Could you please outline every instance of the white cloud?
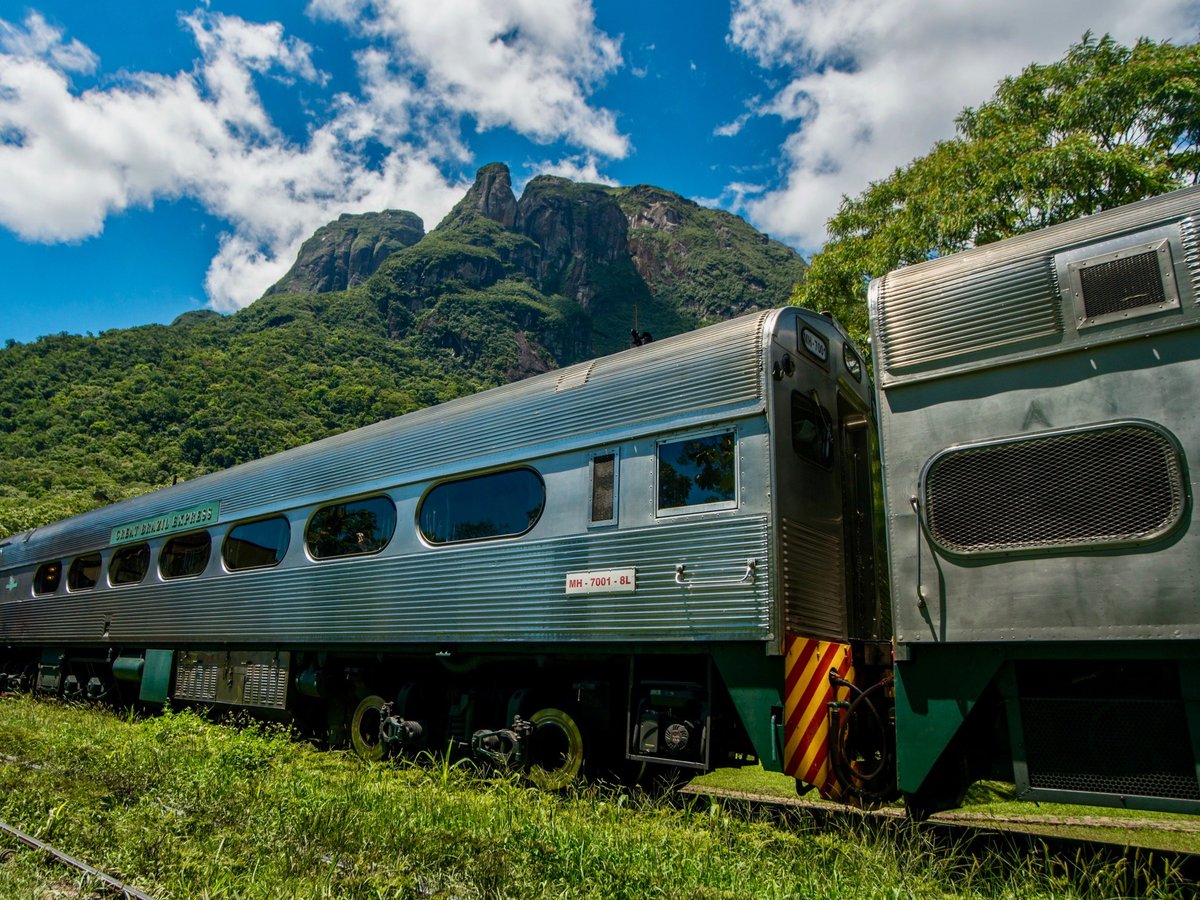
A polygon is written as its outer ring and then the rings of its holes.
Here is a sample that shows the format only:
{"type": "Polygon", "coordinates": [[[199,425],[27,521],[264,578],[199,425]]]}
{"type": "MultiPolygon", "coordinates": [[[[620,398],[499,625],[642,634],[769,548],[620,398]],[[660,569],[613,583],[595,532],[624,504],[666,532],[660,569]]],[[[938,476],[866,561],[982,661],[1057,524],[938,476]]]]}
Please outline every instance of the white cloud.
{"type": "Polygon", "coordinates": [[[413,210],[427,222],[437,222],[467,186],[449,183],[436,164],[447,154],[457,159],[463,151],[457,145],[439,146],[436,129],[417,145],[399,140],[405,129],[406,86],[371,77],[371,59],[360,60],[367,87],[363,100],[340,97],[335,118],[314,129],[302,147],[289,142],[273,125],[255,89],[251,73],[283,79],[321,80],[306,43],[285,37],[279,25],[257,25],[232,16],[198,13],[184,18],[202,53],[195,70],[171,76],[126,72],[117,86],[75,93],[66,73],[94,66],[96,57],[78,42],[64,43],[62,33],[32,14],[22,27],[0,21],[0,225],[28,240],[52,242],[83,239],[100,233],[108,216],[132,206],[150,206],[158,198],[192,197],[230,226],[205,278],[211,306],[228,311],[251,303],[288,268],[303,238],[338,214],[397,207],[413,210]],[[372,137],[391,148],[380,163],[369,167],[358,148],[372,137]]]}
{"type": "Polygon", "coordinates": [[[95,72],[99,58],[35,12],[18,25],[0,19],[0,224],[28,241],[77,241],[100,233],[108,216],[161,199],[190,197],[227,225],[204,282],[211,306],[224,312],[249,304],[285,272],[304,238],[340,213],[399,207],[415,211],[428,224],[436,224],[467,187],[444,177],[442,167],[471,159],[460,133],[464,115],[479,129],[507,127],[541,143],[563,141],[585,152],[544,167],[549,171],[601,181],[596,159],[625,157],[630,148],[611,111],[591,106],[588,98],[604,78],[621,65],[620,42],[597,30],[590,0],[444,0],[432,5],[389,0],[313,0],[309,12],[343,24],[369,41],[357,55],[358,91],[334,96],[331,113],[298,144],[276,127],[255,86],[259,79],[326,84],[308,43],[285,34],[279,22],[258,23],[201,9],[179,18],[200,52],[193,69],[169,75],[127,71],[86,92],[73,88],[71,74],[95,72]]]}
{"type": "MultiPolygon", "coordinates": [[[[538,162],[526,161],[524,168],[530,173],[530,178],[537,175],[551,175],[566,178],[573,181],[615,186],[620,183],[599,171],[597,158],[592,153],[567,157],[554,162],[546,160],[538,162]]],[[[526,181],[517,185],[518,191],[523,191],[526,181]]]]}
{"type": "Polygon", "coordinates": [[[731,122],[715,127],[713,131],[714,136],[727,137],[733,137],[738,135],[742,130],[746,124],[754,114],[753,112],[747,112],[738,116],[731,122]]]}
{"type": "Polygon", "coordinates": [[[954,133],[953,120],[962,107],[977,105],[990,97],[997,82],[1033,61],[1054,61],[1087,30],[1110,34],[1127,44],[1144,34],[1156,39],[1192,40],[1199,17],[1197,0],[1145,0],[1133,5],[1124,0],[1012,0],[1003,4],[964,3],[959,0],[735,0],[728,40],[754,57],[765,69],[791,69],[785,85],[758,110],[798,124],[782,148],[783,184],[744,201],[744,208],[761,228],[813,251],[825,241],[824,225],[844,195],[852,196],[954,133]]]}
{"type": "Polygon", "coordinates": [[[63,71],[91,73],[95,68],[99,60],[93,52],[77,40],[64,43],[61,31],[50,26],[38,12],[30,12],[24,22],[24,29],[0,19],[0,53],[33,59],[44,58],[63,71]]]}
{"type": "Polygon", "coordinates": [[[542,144],[562,140],[600,155],[621,159],[629,153],[629,139],[618,130],[613,112],[591,106],[588,97],[603,79],[621,65],[620,42],[597,30],[590,0],[440,0],[436,4],[406,0],[310,0],[309,13],[341,23],[386,46],[392,66],[401,73],[420,73],[422,88],[441,109],[472,117],[479,131],[507,126],[542,144]]]}

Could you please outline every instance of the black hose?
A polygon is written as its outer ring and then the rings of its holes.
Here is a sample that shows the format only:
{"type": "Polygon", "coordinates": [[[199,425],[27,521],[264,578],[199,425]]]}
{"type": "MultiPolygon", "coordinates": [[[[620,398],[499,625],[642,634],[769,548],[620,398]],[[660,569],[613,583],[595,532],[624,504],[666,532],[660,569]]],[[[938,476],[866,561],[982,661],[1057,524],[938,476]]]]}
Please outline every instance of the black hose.
{"type": "Polygon", "coordinates": [[[834,722],[834,709],[830,709],[831,727],[829,733],[831,763],[838,778],[852,794],[860,798],[868,800],[880,800],[886,796],[887,790],[869,790],[867,786],[887,771],[891,761],[887,738],[888,730],[881,714],[870,698],[876,692],[887,688],[891,679],[885,678],[865,690],[830,671],[830,682],[836,687],[846,687],[858,695],[844,708],[845,714],[839,722],[834,722]],[[856,771],[845,755],[846,733],[857,708],[864,703],[866,704],[877,724],[880,737],[880,758],[878,764],[872,771],[865,773],[856,771]]]}

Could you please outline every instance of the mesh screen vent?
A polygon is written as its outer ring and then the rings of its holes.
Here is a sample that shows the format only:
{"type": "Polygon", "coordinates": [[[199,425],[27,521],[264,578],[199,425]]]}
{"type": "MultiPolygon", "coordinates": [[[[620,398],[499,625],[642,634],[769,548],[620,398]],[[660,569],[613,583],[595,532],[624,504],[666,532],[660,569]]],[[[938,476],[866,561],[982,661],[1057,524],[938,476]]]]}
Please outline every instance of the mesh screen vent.
{"type": "Polygon", "coordinates": [[[1083,269],[1080,274],[1084,307],[1088,317],[1129,310],[1139,307],[1163,302],[1166,298],[1155,253],[1147,252],[1083,269]]]}
{"type": "Polygon", "coordinates": [[[616,454],[605,454],[594,457],[592,472],[593,481],[592,490],[591,521],[595,523],[606,523],[615,520],[615,502],[614,498],[616,454]]]}
{"type": "Polygon", "coordinates": [[[1174,282],[1169,243],[1163,240],[1073,263],[1069,267],[1075,299],[1078,324],[1082,327],[1144,315],[1179,306],[1178,291],[1174,282]]]}
{"type": "Polygon", "coordinates": [[[1182,516],[1186,497],[1180,460],[1173,444],[1160,431],[1134,423],[1123,424],[950,451],[933,461],[925,477],[925,507],[930,536],[942,547],[953,552],[970,553],[1144,541],[1159,537],[1172,529],[1182,516]]]}
{"type": "Polygon", "coordinates": [[[1030,786],[1038,789],[1200,800],[1200,792],[1182,702],[1145,698],[1127,699],[1021,698],[1020,707],[1030,786]]]}

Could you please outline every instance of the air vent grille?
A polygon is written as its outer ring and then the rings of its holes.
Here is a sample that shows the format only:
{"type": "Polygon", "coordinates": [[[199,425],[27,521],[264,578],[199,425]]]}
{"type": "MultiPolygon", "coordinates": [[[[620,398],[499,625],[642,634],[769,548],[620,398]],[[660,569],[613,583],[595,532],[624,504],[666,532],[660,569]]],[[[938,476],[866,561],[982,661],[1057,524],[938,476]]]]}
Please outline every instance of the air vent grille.
{"type": "Polygon", "coordinates": [[[1168,240],[1160,240],[1073,263],[1069,266],[1078,326],[1084,327],[1141,316],[1179,307],[1179,297],[1171,262],[1170,246],[1168,240]]]}
{"type": "Polygon", "coordinates": [[[247,706],[275,708],[284,709],[285,705],[288,676],[287,668],[281,668],[277,662],[271,664],[263,663],[247,663],[241,702],[247,706]]]}
{"type": "Polygon", "coordinates": [[[1021,698],[1020,707],[1030,786],[1036,789],[1079,791],[1095,794],[1128,795],[1200,800],[1200,792],[1182,703],[1177,700],[1142,698],[1108,698],[1086,699],[1056,698],[1021,698]]]}
{"type": "Polygon", "coordinates": [[[176,667],[174,697],[181,700],[211,702],[217,700],[217,688],[219,667],[211,660],[181,656],[176,667]]]}
{"type": "Polygon", "coordinates": [[[1081,270],[1080,275],[1085,313],[1089,317],[1126,311],[1148,305],[1161,303],[1166,299],[1155,253],[1147,252],[1081,270]]]}
{"type": "Polygon", "coordinates": [[[1120,424],[952,450],[934,460],[925,477],[925,506],[931,537],[943,548],[960,554],[1144,541],[1159,537],[1172,529],[1182,516],[1186,498],[1182,465],[1174,445],[1160,430],[1136,423],[1120,424]]]}

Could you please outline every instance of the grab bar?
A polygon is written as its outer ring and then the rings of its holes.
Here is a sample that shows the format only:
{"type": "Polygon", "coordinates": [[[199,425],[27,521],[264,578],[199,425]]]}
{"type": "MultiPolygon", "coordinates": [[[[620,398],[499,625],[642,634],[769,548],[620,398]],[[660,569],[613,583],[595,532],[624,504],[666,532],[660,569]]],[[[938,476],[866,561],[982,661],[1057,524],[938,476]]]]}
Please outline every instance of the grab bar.
{"type": "Polygon", "coordinates": [[[752,558],[746,561],[746,570],[740,578],[720,577],[684,580],[685,564],[680,563],[675,566],[675,583],[685,586],[700,586],[735,585],[753,583],[756,575],[757,560],[752,558]]]}

